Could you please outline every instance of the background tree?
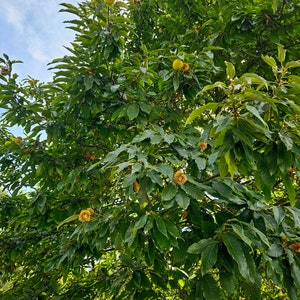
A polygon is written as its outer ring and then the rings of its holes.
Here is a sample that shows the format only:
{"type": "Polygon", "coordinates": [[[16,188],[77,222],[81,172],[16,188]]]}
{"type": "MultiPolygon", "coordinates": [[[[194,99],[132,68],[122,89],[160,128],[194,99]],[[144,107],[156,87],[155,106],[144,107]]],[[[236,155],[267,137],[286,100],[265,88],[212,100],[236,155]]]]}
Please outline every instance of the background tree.
{"type": "Polygon", "coordinates": [[[298,1],[190,1],[174,0],[170,1],[136,0],[126,1],[85,1],[75,6],[65,3],[62,10],[74,14],[74,19],[66,22],[77,34],[69,49],[70,55],[55,60],[49,65],[56,71],[52,82],[44,83],[32,78],[20,81],[7,54],[1,58],[1,106],[4,110],[1,131],[1,183],[5,192],[1,196],[0,266],[2,299],[236,299],[243,297],[251,299],[298,299],[300,288],[300,238],[298,233],[300,222],[298,177],[300,148],[299,137],[299,99],[300,87],[299,66],[299,5],[298,1]],[[14,125],[22,125],[25,134],[24,138],[11,136],[9,128],[14,125]]]}

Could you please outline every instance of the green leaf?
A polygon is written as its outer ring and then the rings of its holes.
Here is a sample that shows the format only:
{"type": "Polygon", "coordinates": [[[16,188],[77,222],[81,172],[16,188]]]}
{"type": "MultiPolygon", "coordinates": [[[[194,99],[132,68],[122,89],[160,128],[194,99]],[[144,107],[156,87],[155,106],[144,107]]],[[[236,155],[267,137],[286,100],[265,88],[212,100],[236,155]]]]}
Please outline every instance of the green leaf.
{"type": "Polygon", "coordinates": [[[150,114],[150,113],[152,110],[152,106],[149,104],[142,102],[138,105],[140,105],[140,109],[144,112],[148,114],[150,114]]]}
{"type": "Polygon", "coordinates": [[[280,225],[283,220],[285,217],[285,212],[283,208],[284,207],[279,206],[275,206],[272,208],[273,212],[274,218],[278,226],[279,225],[280,225]]]}
{"type": "Polygon", "coordinates": [[[201,157],[198,157],[194,159],[197,166],[199,170],[205,170],[206,166],[206,159],[201,157]]]}
{"type": "Polygon", "coordinates": [[[227,86],[226,85],[224,82],[218,82],[220,81],[216,82],[213,84],[208,85],[204,87],[201,91],[201,93],[205,92],[212,89],[218,88],[222,89],[226,89],[227,86]]]}
{"type": "Polygon", "coordinates": [[[247,84],[257,84],[264,85],[268,90],[268,82],[262,77],[254,73],[244,73],[240,78],[240,80],[244,81],[247,84]]]}
{"type": "Polygon", "coordinates": [[[190,202],[190,198],[189,197],[184,191],[180,189],[177,194],[176,193],[175,199],[177,203],[181,208],[185,209],[189,206],[190,202]]]}
{"type": "Polygon", "coordinates": [[[248,266],[247,260],[242,245],[238,239],[233,235],[229,233],[223,233],[222,232],[221,237],[229,253],[237,264],[239,269],[240,274],[247,280],[251,281],[249,282],[254,282],[254,277],[253,279],[249,271],[250,270],[250,266],[248,266]]]}
{"type": "Polygon", "coordinates": [[[177,186],[171,183],[170,183],[166,185],[163,190],[161,194],[161,197],[162,201],[168,201],[175,197],[176,194],[178,189],[177,186]]]}
{"type": "Polygon", "coordinates": [[[299,259],[297,259],[293,256],[293,252],[289,249],[286,249],[286,253],[288,258],[291,270],[291,274],[294,280],[294,282],[298,290],[300,290],[300,270],[299,259]]]}
{"type": "Polygon", "coordinates": [[[151,172],[147,172],[147,176],[150,178],[153,183],[156,183],[161,186],[163,185],[163,181],[161,177],[158,173],[153,170],[149,171],[151,172]]]}
{"type": "Polygon", "coordinates": [[[129,119],[129,120],[133,120],[133,119],[137,118],[137,117],[139,113],[139,105],[136,103],[132,103],[134,104],[130,104],[127,109],[127,115],[129,119]]]}
{"type": "Polygon", "coordinates": [[[240,225],[241,224],[244,226],[249,228],[250,232],[253,232],[253,234],[256,234],[263,243],[268,247],[269,247],[269,241],[266,235],[254,226],[253,224],[240,221],[240,225]]]}
{"type": "Polygon", "coordinates": [[[219,286],[218,286],[216,281],[211,274],[205,274],[201,279],[201,283],[205,299],[214,300],[220,300],[221,298],[221,294],[219,286]]]}
{"type": "Polygon", "coordinates": [[[224,197],[228,198],[233,192],[233,188],[221,181],[215,181],[212,183],[212,187],[223,197],[224,197]]]}
{"type": "Polygon", "coordinates": [[[131,224],[126,231],[125,236],[125,238],[124,242],[127,243],[129,247],[132,245],[135,239],[137,233],[137,229],[135,228],[134,224],[131,224]]]}
{"type": "Polygon", "coordinates": [[[210,247],[215,245],[218,243],[215,240],[211,239],[203,239],[198,242],[194,243],[188,248],[187,252],[193,254],[200,254],[208,247],[210,247]]]}
{"type": "Polygon", "coordinates": [[[180,186],[186,193],[196,200],[197,200],[201,199],[204,195],[204,190],[197,186],[191,183],[187,182],[186,183],[180,186]]]}
{"type": "Polygon", "coordinates": [[[168,233],[172,236],[176,238],[181,238],[180,232],[179,231],[176,225],[170,221],[166,220],[165,219],[165,223],[168,233]]]}
{"type": "Polygon", "coordinates": [[[212,110],[210,111],[214,112],[220,104],[218,103],[211,102],[211,103],[206,104],[194,110],[189,116],[186,121],[185,125],[186,125],[190,123],[196,118],[203,113],[203,112],[207,110],[212,110]]]}
{"type": "Polygon", "coordinates": [[[147,233],[148,232],[153,228],[154,222],[154,218],[152,214],[149,214],[147,220],[147,221],[144,227],[144,231],[147,233]]]}
{"type": "Polygon", "coordinates": [[[166,143],[169,144],[173,143],[175,136],[176,135],[170,134],[163,134],[163,138],[166,143]]]}
{"type": "MultiPolygon", "coordinates": [[[[283,46],[284,45],[279,44],[277,48],[278,52],[278,59],[281,64],[285,61],[286,51],[283,46]]],[[[274,0],[273,0],[273,4],[274,4],[274,0]]]]}
{"type": "Polygon", "coordinates": [[[211,270],[211,269],[215,264],[217,260],[218,252],[218,245],[216,241],[214,244],[211,244],[206,247],[202,252],[201,255],[201,259],[202,263],[201,266],[202,274],[205,274],[211,270]]]}
{"type": "Polygon", "coordinates": [[[300,60],[296,60],[298,61],[291,61],[286,63],[285,67],[286,69],[291,68],[300,67],[300,60]]]}
{"type": "Polygon", "coordinates": [[[252,248],[252,246],[253,240],[247,236],[243,228],[244,227],[242,227],[237,224],[231,224],[231,226],[233,230],[239,238],[243,241],[251,248],[252,248]]]}
{"type": "Polygon", "coordinates": [[[151,136],[155,135],[155,132],[152,130],[147,129],[147,130],[144,131],[141,135],[137,135],[133,138],[132,142],[135,143],[140,142],[151,137],[151,136]]]}
{"type": "Polygon", "coordinates": [[[264,61],[269,65],[272,67],[276,68],[277,66],[277,64],[274,58],[270,56],[266,55],[263,55],[261,56],[264,61]]]}
{"type": "Polygon", "coordinates": [[[177,91],[179,87],[180,84],[179,79],[179,72],[175,72],[173,78],[173,83],[174,91],[177,91]]]}
{"type": "Polygon", "coordinates": [[[236,284],[237,284],[237,280],[233,272],[230,273],[220,272],[220,281],[221,287],[225,290],[228,295],[230,295],[234,292],[236,284]]]}
{"type": "Polygon", "coordinates": [[[224,156],[221,156],[218,162],[218,169],[221,177],[223,178],[227,176],[228,174],[228,167],[224,156]]]}
{"type": "Polygon", "coordinates": [[[272,9],[274,14],[275,14],[279,6],[280,2],[279,0],[272,0],[272,9]]]}
{"type": "Polygon", "coordinates": [[[250,112],[266,127],[267,127],[267,124],[266,123],[260,115],[258,111],[255,107],[248,105],[246,105],[246,109],[250,112]]]}
{"type": "Polygon", "coordinates": [[[161,173],[161,174],[170,178],[174,177],[173,176],[173,168],[170,166],[162,163],[155,166],[155,170],[159,173],[161,173]]]}
{"type": "Polygon", "coordinates": [[[148,218],[148,214],[147,213],[143,215],[139,220],[135,222],[134,227],[137,231],[138,230],[144,227],[146,223],[148,218]]]}
{"type": "Polygon", "coordinates": [[[58,229],[62,226],[67,223],[74,222],[72,221],[78,220],[79,216],[79,214],[74,214],[76,215],[73,215],[67,218],[60,223],[58,224],[57,229],[58,229]]]}
{"type": "Polygon", "coordinates": [[[230,62],[225,61],[226,68],[226,72],[227,76],[229,79],[233,79],[234,78],[236,73],[234,65],[230,62]]]}
{"type": "Polygon", "coordinates": [[[106,163],[105,167],[106,167],[115,162],[116,158],[120,155],[119,154],[126,150],[128,146],[125,144],[122,145],[118,148],[115,150],[108,153],[103,161],[105,163],[106,163]]]}
{"type": "Polygon", "coordinates": [[[294,226],[295,228],[299,228],[300,226],[300,210],[295,207],[287,207],[287,209],[291,212],[293,216],[294,226]]]}
{"type": "MultiPolygon", "coordinates": [[[[296,83],[297,85],[300,84],[300,76],[293,75],[289,75],[288,78],[292,83],[296,83]]],[[[300,65],[300,60],[299,62],[299,67],[300,65]]]]}
{"type": "Polygon", "coordinates": [[[294,206],[296,202],[296,192],[293,186],[293,183],[291,179],[288,174],[287,175],[283,177],[283,180],[286,191],[288,195],[291,206],[294,206]]]}
{"type": "Polygon", "coordinates": [[[126,175],[123,181],[123,186],[126,187],[132,186],[134,181],[136,180],[136,174],[129,174],[127,175],[126,175]]]}
{"type": "Polygon", "coordinates": [[[85,90],[86,91],[90,90],[93,86],[93,78],[89,76],[85,76],[84,78],[84,82],[85,90]]]}
{"type": "Polygon", "coordinates": [[[280,257],[283,253],[283,247],[280,245],[274,243],[274,244],[271,245],[268,251],[268,255],[272,257],[280,257]]]}
{"type": "Polygon", "coordinates": [[[159,215],[156,215],[154,216],[155,220],[156,228],[158,229],[161,234],[163,234],[167,239],[168,237],[168,235],[166,225],[164,221],[159,215]]]}
{"type": "Polygon", "coordinates": [[[153,233],[154,239],[156,242],[158,247],[162,250],[167,250],[170,246],[170,242],[169,238],[168,238],[159,231],[157,227],[153,227],[153,233]]]}
{"type": "Polygon", "coordinates": [[[229,151],[225,153],[224,157],[227,165],[228,171],[230,174],[232,179],[233,178],[236,171],[238,170],[236,165],[235,162],[234,157],[232,157],[231,152],[232,151],[229,151]]]}
{"type": "Polygon", "coordinates": [[[281,140],[285,145],[287,149],[288,150],[292,150],[294,145],[293,139],[290,137],[291,136],[285,133],[280,133],[278,134],[281,140]]]}

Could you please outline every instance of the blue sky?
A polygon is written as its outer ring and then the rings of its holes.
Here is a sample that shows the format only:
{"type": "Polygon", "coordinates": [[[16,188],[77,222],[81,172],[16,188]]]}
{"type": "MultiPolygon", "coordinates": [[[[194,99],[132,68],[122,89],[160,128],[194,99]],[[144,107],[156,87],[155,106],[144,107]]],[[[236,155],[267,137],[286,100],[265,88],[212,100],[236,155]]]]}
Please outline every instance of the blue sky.
{"type": "Polygon", "coordinates": [[[67,54],[67,50],[62,46],[68,46],[74,37],[74,32],[66,27],[68,25],[62,22],[76,17],[59,11],[62,7],[58,4],[64,2],[75,4],[79,1],[71,0],[0,0],[0,10],[1,14],[0,23],[0,55],[6,53],[11,59],[22,60],[23,64],[16,64],[13,72],[19,74],[19,80],[29,76],[44,81],[51,81],[52,73],[47,70],[47,64],[54,59],[67,54]]]}

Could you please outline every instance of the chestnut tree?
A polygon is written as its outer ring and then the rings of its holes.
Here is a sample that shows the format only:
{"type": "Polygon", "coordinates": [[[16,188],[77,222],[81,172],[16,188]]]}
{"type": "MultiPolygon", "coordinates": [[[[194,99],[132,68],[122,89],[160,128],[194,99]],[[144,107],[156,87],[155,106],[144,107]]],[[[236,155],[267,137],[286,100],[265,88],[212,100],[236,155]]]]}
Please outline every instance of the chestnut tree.
{"type": "Polygon", "coordinates": [[[0,132],[0,181],[2,189],[0,199],[0,299],[241,299],[300,299],[300,212],[299,207],[300,105],[300,5],[298,0],[249,1],[243,0],[152,0],[106,1],[86,0],[74,5],[63,2],[61,11],[71,13],[75,17],[66,21],[68,27],[76,32],[75,40],[67,47],[69,54],[50,62],[49,67],[55,72],[52,81],[45,83],[31,77],[20,79],[14,71],[15,62],[5,53],[0,60],[0,105],[3,110],[0,132]],[[14,125],[22,126],[24,136],[14,137],[10,129],[14,125]]]}

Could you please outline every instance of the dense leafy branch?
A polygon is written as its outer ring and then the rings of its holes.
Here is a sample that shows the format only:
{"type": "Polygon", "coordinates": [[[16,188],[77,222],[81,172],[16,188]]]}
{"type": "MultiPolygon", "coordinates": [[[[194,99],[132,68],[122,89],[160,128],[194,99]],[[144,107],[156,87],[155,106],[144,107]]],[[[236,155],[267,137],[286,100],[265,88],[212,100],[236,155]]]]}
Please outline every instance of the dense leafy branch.
{"type": "Polygon", "coordinates": [[[68,49],[70,54],[49,63],[54,75],[52,82],[44,83],[30,77],[20,81],[14,71],[15,61],[4,55],[0,58],[1,86],[0,105],[4,110],[0,132],[0,175],[3,191],[0,196],[0,289],[1,299],[229,299],[295,299],[299,297],[300,252],[299,167],[300,148],[299,99],[299,1],[256,1],[255,5],[248,1],[138,1],[84,1],[75,6],[64,2],[61,12],[74,15],[74,19],[65,22],[77,34],[68,49]],[[10,126],[23,126],[24,135],[16,138],[10,131],[10,126]]]}

